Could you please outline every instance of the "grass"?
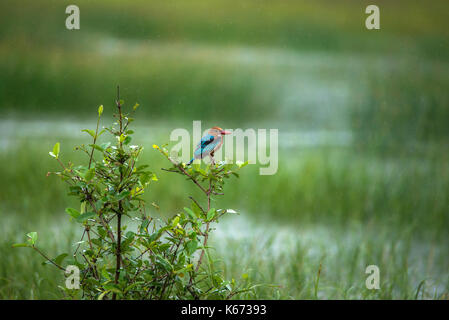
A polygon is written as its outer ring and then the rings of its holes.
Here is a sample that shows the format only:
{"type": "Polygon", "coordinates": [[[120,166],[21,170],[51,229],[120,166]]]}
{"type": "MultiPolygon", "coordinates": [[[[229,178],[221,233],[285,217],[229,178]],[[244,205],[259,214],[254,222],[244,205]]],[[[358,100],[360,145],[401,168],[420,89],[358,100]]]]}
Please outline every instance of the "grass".
{"type": "Polygon", "coordinates": [[[224,261],[227,275],[236,277],[243,270],[248,273],[250,282],[275,284],[279,287],[261,287],[254,298],[279,299],[416,299],[442,299],[447,291],[448,276],[444,254],[444,247],[437,243],[426,244],[415,240],[412,231],[399,231],[388,228],[376,228],[359,225],[345,228],[316,226],[312,227],[290,226],[274,224],[274,228],[266,227],[258,228],[252,223],[245,223],[233,221],[232,226],[244,224],[246,228],[236,235],[231,226],[221,226],[220,234],[226,231],[228,240],[224,241],[219,237],[217,255],[224,261]],[[364,286],[367,276],[365,272],[366,266],[376,264],[380,270],[380,290],[369,290],[364,286]],[[418,293],[420,281],[424,284],[418,293]],[[250,236],[246,233],[251,229],[250,236]]]}
{"type": "MultiPolygon", "coordinates": [[[[0,50],[1,113],[22,115],[26,113],[42,118],[42,110],[47,114],[65,115],[67,110],[77,110],[77,116],[86,116],[91,107],[100,101],[111,101],[116,83],[121,83],[127,101],[137,101],[152,108],[146,115],[153,118],[183,119],[198,118],[235,120],[235,113],[241,113],[240,122],[272,119],[281,121],[291,119],[290,109],[303,110],[311,107],[301,97],[309,92],[306,85],[319,79],[329,88],[352,79],[351,88],[358,92],[357,84],[365,82],[363,72],[377,72],[379,63],[384,66],[397,65],[407,69],[416,65],[416,60],[426,68],[430,65],[434,70],[446,64],[449,49],[445,15],[446,1],[435,1],[424,7],[417,1],[398,1],[382,4],[382,32],[368,32],[363,26],[363,6],[346,1],[285,2],[273,4],[267,1],[244,1],[238,6],[229,6],[225,0],[210,1],[128,2],[125,11],[120,1],[79,2],[79,6],[83,7],[83,24],[80,30],[72,32],[64,29],[65,3],[43,0],[38,5],[31,1],[16,2],[4,1],[0,8],[2,24],[0,50]],[[275,109],[283,106],[286,98],[295,102],[286,112],[279,114],[275,109]],[[34,15],[37,11],[46,18],[37,22],[34,15]],[[286,62],[282,68],[272,68],[273,61],[279,64],[286,62]]],[[[305,119],[304,123],[309,123],[308,114],[299,113],[298,119],[305,119]]],[[[320,100],[312,102],[314,107],[324,103],[320,100]]],[[[338,87],[337,93],[344,92],[345,88],[338,87]]]]}
{"type": "Polygon", "coordinates": [[[279,172],[273,176],[259,176],[257,165],[247,166],[239,181],[228,185],[224,199],[217,199],[216,206],[236,209],[242,213],[216,226],[214,258],[221,260],[227,278],[248,274],[247,281],[275,285],[260,287],[252,298],[313,299],[448,299],[449,285],[447,246],[449,174],[448,125],[448,56],[447,1],[433,1],[425,6],[418,1],[381,2],[381,30],[373,32],[364,30],[364,4],[347,1],[242,1],[231,7],[224,1],[128,1],[125,6],[122,1],[78,1],[81,11],[81,30],[72,32],[64,29],[65,3],[54,1],[5,1],[0,3],[0,165],[0,207],[1,231],[0,294],[0,299],[50,299],[62,297],[56,286],[63,284],[61,275],[30,251],[10,248],[12,243],[21,242],[26,231],[38,231],[41,247],[51,255],[70,250],[80,233],[69,224],[64,209],[77,203],[66,195],[65,185],[45,174],[57,167],[48,154],[55,142],[60,141],[63,158],[81,162],[83,156],[72,151],[74,145],[85,142],[80,130],[90,126],[97,106],[104,103],[106,117],[110,117],[116,84],[120,84],[126,104],[140,103],[136,142],[146,146],[142,162],[150,164],[160,178],[145,197],[150,202],[155,201],[162,209],[151,214],[172,215],[187,204],[191,182],[179,180],[159,169],[166,165],[150,145],[167,143],[170,130],[180,127],[191,128],[191,120],[203,120],[203,127],[217,125],[228,128],[280,128],[279,172]],[[381,269],[381,290],[365,289],[365,268],[374,263],[381,269]]]}
{"type": "MultiPolygon", "coordinates": [[[[405,225],[416,229],[417,233],[426,235],[428,229],[432,235],[444,235],[449,222],[446,213],[449,203],[446,195],[449,185],[447,156],[440,149],[427,151],[414,157],[406,156],[376,155],[361,152],[355,147],[319,146],[303,148],[296,147],[280,148],[280,160],[278,172],[273,176],[258,176],[258,165],[250,165],[238,182],[229,186],[223,199],[218,199],[217,205],[239,207],[257,216],[264,217],[275,215],[277,220],[313,223],[323,222],[345,226],[352,222],[363,223],[405,225]]],[[[2,192],[0,200],[3,211],[22,212],[22,214],[51,216],[58,212],[62,212],[66,206],[74,201],[65,195],[65,186],[46,176],[47,172],[57,169],[57,164],[47,155],[58,135],[57,127],[51,128],[52,123],[48,123],[50,136],[40,135],[34,130],[36,137],[12,139],[8,151],[0,154],[1,161],[9,166],[1,166],[0,173],[6,187],[2,192]],[[23,195],[22,201],[18,201],[18,195],[23,195]]],[[[159,169],[167,165],[151,147],[153,143],[162,144],[167,142],[169,134],[167,128],[155,127],[151,136],[139,134],[134,142],[143,144],[146,149],[141,161],[149,164],[162,179],[146,198],[148,202],[157,201],[166,213],[170,214],[185,206],[188,200],[186,193],[190,185],[189,181],[173,184],[173,177],[159,169]]],[[[77,163],[84,161],[85,155],[73,150],[74,146],[85,142],[82,137],[66,137],[62,131],[57,141],[61,142],[62,157],[77,163]]],[[[144,132],[152,126],[148,124],[136,129],[144,132]]],[[[83,127],[80,122],[77,130],[74,125],[71,129],[78,133],[83,127]]]]}
{"type": "MultiPolygon", "coordinates": [[[[258,176],[256,167],[249,166],[238,181],[227,187],[225,200],[217,199],[216,207],[230,207],[241,211],[241,218],[231,218],[222,225],[218,225],[214,243],[217,248],[214,256],[222,261],[227,278],[238,277],[243,271],[249,275],[248,281],[273,285],[260,287],[253,298],[311,299],[315,298],[360,299],[412,299],[420,283],[425,280],[421,298],[443,298],[448,289],[448,260],[444,250],[448,243],[446,232],[448,223],[446,214],[447,206],[447,164],[430,159],[386,159],[357,155],[350,150],[327,147],[311,147],[288,161],[281,162],[279,174],[270,177],[258,176]],[[377,264],[382,272],[381,284],[382,290],[373,292],[364,287],[365,269],[368,264],[377,264]],[[316,279],[320,263],[322,267],[319,284],[316,279]]],[[[39,233],[43,249],[54,254],[70,248],[78,233],[69,222],[63,208],[77,204],[66,196],[65,186],[53,177],[44,175],[56,165],[44,150],[50,148],[52,144],[48,137],[38,135],[23,142],[15,142],[2,156],[2,163],[9,163],[8,167],[3,166],[1,172],[5,185],[11,186],[2,192],[2,215],[8,219],[4,224],[1,254],[9,258],[2,263],[0,271],[3,282],[2,298],[52,298],[61,296],[54,289],[63,282],[49,266],[39,266],[41,258],[33,253],[9,247],[14,242],[20,242],[26,232],[33,230],[39,233]]],[[[188,204],[190,181],[181,182],[158,169],[165,165],[157,153],[147,146],[142,162],[150,164],[156,171],[160,179],[145,197],[150,202],[155,200],[162,210],[151,212],[157,215],[172,215],[188,204]]],[[[73,152],[71,146],[84,141],[77,136],[62,139],[62,158],[72,158],[75,162],[83,160],[83,154],[73,152]]],[[[156,130],[150,143],[160,143],[164,135],[156,130]]]]}
{"type": "MultiPolygon", "coordinates": [[[[255,295],[249,293],[245,298],[276,299],[446,299],[449,276],[447,272],[449,262],[445,253],[446,244],[416,240],[411,230],[396,229],[391,227],[375,228],[359,225],[346,228],[336,227],[285,225],[274,222],[269,226],[245,217],[229,219],[216,227],[218,231],[213,238],[214,256],[221,261],[226,277],[240,279],[242,274],[249,277],[244,281],[265,285],[258,288],[255,295]],[[372,263],[378,265],[381,271],[381,290],[368,290],[365,286],[366,275],[365,268],[372,263]],[[321,271],[317,280],[320,264],[321,271]]],[[[12,241],[22,241],[20,234],[27,228],[38,231],[40,235],[40,247],[51,255],[64,250],[73,250],[73,244],[80,236],[66,220],[56,217],[44,223],[23,223],[19,226],[13,219],[8,226],[17,226],[2,230],[2,238],[1,254],[9,256],[1,262],[1,278],[2,284],[0,294],[3,299],[50,299],[61,298],[62,294],[55,287],[63,285],[64,280],[59,271],[48,265],[41,265],[42,259],[29,249],[11,249],[8,244],[12,241]]]]}

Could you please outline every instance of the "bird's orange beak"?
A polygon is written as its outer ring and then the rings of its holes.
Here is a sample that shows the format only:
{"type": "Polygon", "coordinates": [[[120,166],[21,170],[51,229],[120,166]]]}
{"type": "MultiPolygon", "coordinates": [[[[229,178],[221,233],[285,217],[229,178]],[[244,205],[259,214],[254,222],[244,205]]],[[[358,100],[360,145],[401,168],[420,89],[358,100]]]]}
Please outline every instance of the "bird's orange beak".
{"type": "Polygon", "coordinates": [[[223,135],[231,134],[232,132],[224,130],[222,130],[221,133],[223,135]]]}

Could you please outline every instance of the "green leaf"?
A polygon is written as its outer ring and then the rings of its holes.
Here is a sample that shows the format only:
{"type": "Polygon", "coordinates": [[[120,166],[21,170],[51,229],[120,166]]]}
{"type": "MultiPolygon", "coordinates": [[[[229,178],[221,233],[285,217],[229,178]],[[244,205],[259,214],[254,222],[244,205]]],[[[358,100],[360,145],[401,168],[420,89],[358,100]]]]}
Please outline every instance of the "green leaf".
{"type": "Polygon", "coordinates": [[[175,227],[177,226],[180,220],[180,218],[181,217],[177,216],[173,219],[172,224],[172,226],[175,227]]]}
{"type": "Polygon", "coordinates": [[[101,152],[104,152],[104,149],[102,147],[95,144],[89,144],[89,146],[101,152]]]}
{"type": "Polygon", "coordinates": [[[134,112],[139,106],[139,103],[136,103],[133,107],[134,112]]]}
{"type": "Polygon", "coordinates": [[[109,280],[111,279],[109,274],[105,267],[102,269],[101,270],[101,274],[105,279],[109,280]]]}
{"type": "Polygon", "coordinates": [[[159,205],[158,205],[154,202],[152,202],[151,205],[158,210],[160,209],[159,205]]]}
{"type": "Polygon", "coordinates": [[[140,174],[139,178],[142,185],[145,185],[150,182],[151,178],[149,174],[150,173],[145,172],[141,174],[140,174]]]}
{"type": "Polygon", "coordinates": [[[31,246],[27,243],[17,243],[12,245],[13,248],[22,247],[27,247],[31,246]]]}
{"type": "Polygon", "coordinates": [[[122,191],[117,197],[117,201],[118,201],[122,200],[130,195],[130,191],[126,190],[122,191]]]}
{"type": "Polygon", "coordinates": [[[36,243],[37,239],[37,232],[31,232],[27,234],[28,239],[29,238],[28,242],[29,244],[34,245],[36,243]]]}
{"type": "Polygon", "coordinates": [[[130,136],[126,136],[126,137],[123,142],[126,146],[127,145],[131,142],[132,138],[130,136]]]}
{"type": "Polygon", "coordinates": [[[187,251],[188,254],[191,255],[195,252],[198,247],[198,242],[195,240],[191,240],[187,242],[186,241],[185,247],[187,251]]]}
{"type": "Polygon", "coordinates": [[[207,221],[211,221],[214,217],[216,213],[216,209],[215,208],[211,208],[207,213],[207,217],[206,215],[207,221]]]}
{"type": "Polygon", "coordinates": [[[98,115],[101,116],[103,112],[103,105],[100,105],[98,109],[98,115]]]}
{"type": "Polygon", "coordinates": [[[150,220],[148,219],[144,219],[142,222],[142,223],[140,227],[140,233],[144,233],[148,226],[150,222],[150,220]]]}
{"type": "Polygon", "coordinates": [[[106,294],[110,292],[110,290],[106,290],[108,291],[105,291],[99,295],[98,300],[102,300],[106,294]]]}
{"type": "Polygon", "coordinates": [[[81,223],[86,221],[86,220],[95,216],[96,216],[96,213],[92,212],[88,212],[84,213],[80,215],[76,218],[76,221],[81,223]]]}
{"type": "Polygon", "coordinates": [[[94,238],[90,240],[92,241],[91,242],[97,246],[101,247],[103,244],[101,239],[94,238]]]}
{"type": "Polygon", "coordinates": [[[244,167],[249,164],[249,161],[241,162],[243,161],[236,161],[236,165],[240,168],[239,169],[244,167]]]}
{"type": "Polygon", "coordinates": [[[122,294],[122,291],[116,286],[118,285],[112,284],[111,283],[104,286],[104,287],[111,292],[116,292],[114,293],[122,294]]]}
{"type": "Polygon", "coordinates": [[[173,271],[173,267],[169,261],[158,254],[156,257],[157,258],[156,263],[158,264],[167,271],[171,272],[173,271]]]}
{"type": "Polygon", "coordinates": [[[67,253],[63,253],[59,255],[54,259],[54,262],[59,265],[61,265],[61,264],[63,261],[68,255],[67,253]]]}
{"type": "Polygon", "coordinates": [[[81,214],[85,212],[86,204],[86,202],[82,202],[80,208],[80,212],[81,214]]]}
{"type": "Polygon", "coordinates": [[[149,239],[148,237],[148,242],[151,243],[154,241],[155,241],[161,236],[161,232],[159,231],[157,231],[150,235],[149,239]]]}
{"type": "Polygon", "coordinates": [[[76,219],[77,218],[80,216],[80,211],[79,213],[76,209],[70,208],[66,208],[65,211],[72,217],[76,219]]]}
{"type": "Polygon", "coordinates": [[[92,179],[95,175],[95,168],[93,168],[89,169],[85,174],[84,177],[86,181],[88,181],[92,180],[92,179]]]}
{"type": "Polygon", "coordinates": [[[193,212],[195,213],[196,217],[199,217],[203,215],[203,211],[202,210],[197,204],[195,201],[192,201],[191,206],[193,212]]]}
{"type": "Polygon", "coordinates": [[[86,132],[87,133],[94,138],[95,138],[96,133],[92,130],[87,129],[83,129],[82,132],[86,132]]]}
{"type": "Polygon", "coordinates": [[[53,150],[52,152],[49,152],[50,155],[55,158],[58,159],[60,150],[60,144],[59,142],[54,145],[53,150]]]}
{"type": "Polygon", "coordinates": [[[195,172],[199,172],[201,169],[201,164],[199,163],[195,163],[195,160],[193,163],[193,168],[195,172]]]}
{"type": "Polygon", "coordinates": [[[192,210],[190,208],[184,207],[185,212],[194,220],[196,220],[197,217],[196,216],[192,210]]]}
{"type": "Polygon", "coordinates": [[[55,144],[53,148],[53,152],[56,156],[57,159],[59,156],[60,148],[60,144],[59,142],[55,144]]]}
{"type": "Polygon", "coordinates": [[[104,150],[108,149],[111,145],[111,142],[105,142],[107,143],[102,143],[100,146],[101,149],[104,150]]]}
{"type": "Polygon", "coordinates": [[[126,238],[130,239],[134,239],[135,235],[135,233],[131,231],[128,231],[125,236],[126,236],[126,238]]]}

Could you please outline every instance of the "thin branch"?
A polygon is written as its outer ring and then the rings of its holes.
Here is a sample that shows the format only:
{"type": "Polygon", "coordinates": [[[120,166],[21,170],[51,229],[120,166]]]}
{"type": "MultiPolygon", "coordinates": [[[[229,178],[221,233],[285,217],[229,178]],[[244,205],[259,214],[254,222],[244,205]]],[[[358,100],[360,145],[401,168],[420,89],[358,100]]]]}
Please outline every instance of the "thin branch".
{"type": "Polygon", "coordinates": [[[48,261],[58,268],[63,271],[67,270],[66,269],[59,265],[49,258],[42,252],[36,247],[33,244],[32,248],[35,250],[41,255],[48,261]]]}
{"type": "Polygon", "coordinates": [[[197,201],[191,196],[188,197],[200,208],[203,213],[205,213],[205,211],[197,201]]]}
{"type": "Polygon", "coordinates": [[[208,191],[194,178],[188,173],[187,172],[182,166],[178,164],[173,160],[169,157],[167,157],[169,161],[173,164],[179,169],[197,185],[207,196],[210,192],[210,190],[208,191]]]}
{"type": "MultiPolygon", "coordinates": [[[[117,235],[116,262],[116,266],[114,284],[118,284],[120,274],[121,262],[122,261],[121,254],[121,219],[123,211],[122,200],[120,200],[118,204],[119,205],[119,209],[117,213],[117,235]]],[[[123,133],[123,126],[122,122],[123,120],[120,99],[120,93],[119,86],[117,86],[117,100],[116,102],[118,110],[119,116],[119,128],[120,126],[119,137],[120,135],[119,142],[120,148],[122,148],[122,142],[121,137],[123,133]]],[[[121,185],[123,181],[123,173],[120,169],[120,180],[119,185],[121,185]]],[[[116,300],[116,294],[114,291],[112,298],[112,300],[116,300]]],[[[120,159],[120,165],[123,166],[123,161],[121,156],[120,159]]],[[[118,192],[121,192],[120,188],[118,192]]]]}
{"type": "MultiPolygon", "coordinates": [[[[203,259],[205,252],[208,240],[209,233],[210,221],[206,223],[206,229],[204,235],[203,248],[201,252],[199,260],[195,270],[197,273],[199,269],[203,259]]],[[[212,182],[213,181],[209,180],[209,189],[207,193],[208,201],[208,211],[210,210],[211,198],[212,182]]]]}
{"type": "Polygon", "coordinates": [[[84,230],[82,236],[76,249],[73,256],[77,256],[76,255],[81,245],[81,243],[83,240],[86,230],[84,230]]]}
{"type": "Polygon", "coordinates": [[[95,206],[95,205],[92,201],[92,200],[89,195],[88,200],[92,208],[97,215],[102,225],[108,233],[109,236],[113,242],[115,242],[115,238],[109,226],[104,220],[101,215],[101,213],[98,213],[98,211],[95,206]]]}
{"type": "MultiPolygon", "coordinates": [[[[97,138],[98,134],[99,123],[100,119],[100,115],[99,114],[97,121],[95,135],[93,138],[93,145],[97,144],[96,143],[97,138]]],[[[90,155],[88,168],[89,168],[90,170],[93,157],[94,150],[95,150],[94,146],[92,146],[92,149],[90,155]]]]}

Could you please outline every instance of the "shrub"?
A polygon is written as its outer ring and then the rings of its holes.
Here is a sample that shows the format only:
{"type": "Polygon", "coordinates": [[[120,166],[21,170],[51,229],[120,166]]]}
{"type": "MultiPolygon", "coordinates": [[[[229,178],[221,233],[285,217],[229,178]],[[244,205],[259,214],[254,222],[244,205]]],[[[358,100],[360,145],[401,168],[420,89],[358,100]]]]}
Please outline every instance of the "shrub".
{"type": "Polygon", "coordinates": [[[96,130],[82,130],[92,137],[92,143],[75,148],[87,155],[86,164],[77,166],[70,162],[66,164],[61,160],[59,142],[49,154],[57,160],[62,171],[52,172],[68,184],[69,194],[78,198],[81,209],[67,208],[66,211],[72,221],[78,223],[83,230],[82,236],[73,253],[63,253],[52,259],[37,247],[37,232],[28,232],[28,242],[12,245],[16,247],[30,247],[43,256],[48,264],[52,264],[64,272],[69,265],[78,267],[80,291],[60,286],[67,298],[104,299],[226,299],[254,289],[246,280],[244,284],[237,284],[235,280],[226,281],[210,256],[208,250],[208,241],[211,230],[210,226],[232,210],[211,208],[211,197],[222,195],[225,179],[238,175],[237,171],[246,164],[227,164],[223,162],[211,165],[194,164],[189,167],[169,157],[167,148],[153,145],[170,163],[171,167],[165,170],[177,173],[192,181],[192,185],[202,190],[208,205],[201,205],[199,201],[190,196],[191,205],[169,219],[158,219],[147,214],[146,205],[142,196],[149,186],[158,180],[156,174],[148,169],[149,165],[139,165],[138,160],[144,147],[130,144],[134,132],[129,127],[133,121],[132,117],[139,105],[135,105],[129,114],[123,113],[123,102],[118,96],[116,102],[117,111],[115,115],[116,121],[110,126],[99,131],[100,120],[103,112],[103,106],[98,107],[98,116],[96,130]],[[97,140],[104,132],[114,136],[114,141],[98,144],[97,140]],[[133,222],[129,231],[125,221],[133,222]]]}

